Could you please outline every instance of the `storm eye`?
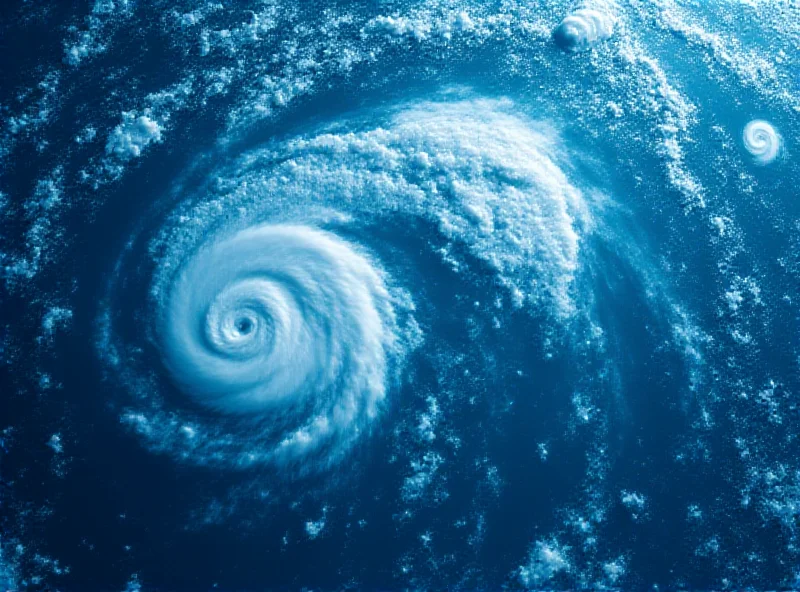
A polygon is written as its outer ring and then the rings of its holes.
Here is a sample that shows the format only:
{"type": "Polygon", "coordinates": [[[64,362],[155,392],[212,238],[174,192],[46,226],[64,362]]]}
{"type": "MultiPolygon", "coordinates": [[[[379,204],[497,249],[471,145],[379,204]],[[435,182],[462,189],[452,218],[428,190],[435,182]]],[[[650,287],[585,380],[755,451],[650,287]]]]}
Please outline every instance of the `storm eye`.
{"type": "Polygon", "coordinates": [[[247,335],[251,332],[253,328],[253,324],[251,320],[247,318],[242,318],[236,321],[236,327],[239,333],[243,335],[247,335]]]}

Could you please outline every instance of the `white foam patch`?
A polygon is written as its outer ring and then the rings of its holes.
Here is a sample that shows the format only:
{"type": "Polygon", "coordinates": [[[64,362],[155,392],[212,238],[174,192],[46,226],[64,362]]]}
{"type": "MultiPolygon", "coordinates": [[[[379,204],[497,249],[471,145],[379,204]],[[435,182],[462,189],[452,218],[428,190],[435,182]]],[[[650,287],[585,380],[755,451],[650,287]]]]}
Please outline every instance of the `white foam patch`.
{"type": "Polygon", "coordinates": [[[419,459],[411,461],[411,474],[406,477],[401,488],[401,493],[403,501],[408,502],[420,499],[425,493],[431,484],[436,474],[445,460],[437,452],[427,452],[419,459]]]}
{"type": "Polygon", "coordinates": [[[363,34],[381,34],[400,39],[412,39],[421,42],[431,39],[435,41],[451,41],[456,35],[470,34],[485,35],[489,34],[492,23],[481,17],[463,10],[446,10],[442,13],[438,11],[422,10],[413,12],[409,16],[391,15],[380,15],[370,20],[363,29],[363,34]]]}
{"type": "Polygon", "coordinates": [[[64,61],[71,66],[75,67],[88,58],[103,53],[108,49],[111,35],[117,26],[132,16],[132,3],[128,0],[95,0],[90,14],[86,19],[86,25],[84,29],[80,30],[73,28],[70,35],[71,39],[64,43],[64,61]]]}
{"type": "Polygon", "coordinates": [[[139,157],[146,146],[152,143],[161,141],[161,128],[157,122],[145,115],[136,116],[134,112],[124,112],[123,117],[123,122],[116,127],[109,136],[106,145],[106,154],[113,155],[122,160],[128,160],[139,157]]]}
{"type": "Polygon", "coordinates": [[[57,330],[68,327],[72,321],[73,313],[71,309],[59,306],[52,306],[47,310],[42,319],[42,329],[43,333],[42,337],[45,339],[52,339],[57,330]]]}
{"type": "Polygon", "coordinates": [[[673,0],[655,0],[640,4],[637,10],[644,11],[664,29],[684,40],[694,48],[702,51],[700,55],[709,67],[709,74],[723,83],[724,79],[719,73],[720,69],[737,77],[742,86],[753,88],[766,100],[781,103],[796,112],[800,111],[800,102],[796,82],[796,46],[798,19],[790,16],[789,3],[766,0],[740,0],[734,11],[727,8],[727,3],[707,4],[708,11],[698,11],[673,0]],[[750,28],[750,35],[741,35],[744,26],[750,28]]]}
{"type": "Polygon", "coordinates": [[[309,539],[313,540],[322,535],[326,525],[327,514],[328,510],[326,506],[322,508],[322,514],[320,518],[316,520],[309,520],[305,522],[304,528],[309,539]]]}
{"type": "Polygon", "coordinates": [[[520,566],[518,576],[521,584],[525,587],[539,587],[550,581],[560,573],[570,571],[572,566],[568,556],[568,547],[560,544],[555,540],[541,540],[536,542],[530,553],[529,560],[526,565],[520,566]]]}
{"type": "Polygon", "coordinates": [[[655,124],[653,131],[661,138],[655,143],[656,151],[663,160],[667,177],[672,187],[682,195],[685,201],[684,205],[690,208],[706,208],[706,190],[699,179],[686,164],[685,146],[691,141],[691,128],[695,123],[697,108],[680,89],[672,83],[666,71],[659,61],[648,54],[647,46],[627,38],[620,52],[621,59],[632,67],[628,84],[634,85],[638,90],[635,102],[629,104],[629,108],[637,112],[655,124]]]}
{"type": "Polygon", "coordinates": [[[19,570],[17,566],[10,556],[11,546],[9,542],[3,538],[2,534],[0,534],[0,585],[3,589],[14,590],[18,588],[17,584],[19,577],[19,570]]]}
{"type": "Polygon", "coordinates": [[[625,557],[620,557],[612,561],[607,562],[603,564],[603,573],[605,577],[605,580],[600,587],[604,588],[617,586],[618,582],[626,575],[627,567],[625,557]]]}
{"type": "Polygon", "coordinates": [[[647,497],[639,492],[624,490],[620,494],[620,499],[622,503],[630,512],[635,521],[643,517],[647,509],[648,503],[647,497]]]}
{"type": "Polygon", "coordinates": [[[138,574],[133,574],[130,579],[127,583],[126,586],[122,592],[142,592],[142,585],[138,574]]]}

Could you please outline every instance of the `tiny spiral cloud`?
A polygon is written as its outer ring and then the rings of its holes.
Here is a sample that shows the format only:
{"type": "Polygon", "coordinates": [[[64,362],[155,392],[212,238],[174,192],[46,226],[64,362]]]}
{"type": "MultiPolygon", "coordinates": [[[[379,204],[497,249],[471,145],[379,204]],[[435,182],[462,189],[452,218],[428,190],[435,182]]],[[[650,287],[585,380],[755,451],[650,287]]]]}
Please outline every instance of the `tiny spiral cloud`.
{"type": "Polygon", "coordinates": [[[305,226],[270,224],[248,228],[199,248],[177,274],[162,303],[159,338],[166,366],[181,389],[198,403],[216,412],[246,417],[269,413],[305,418],[283,436],[273,454],[290,459],[335,441],[341,445],[374,415],[386,391],[387,357],[395,339],[393,306],[381,273],[375,269],[369,259],[332,233],[305,226]]]}
{"type": "Polygon", "coordinates": [[[746,125],[743,132],[743,140],[745,148],[753,158],[756,164],[763,165],[767,165],[773,162],[781,155],[783,147],[783,140],[780,134],[771,123],[763,120],[753,120],[746,125]]]}
{"type": "Polygon", "coordinates": [[[556,44],[565,51],[575,53],[590,50],[613,35],[615,25],[613,16],[603,9],[587,7],[577,9],[566,17],[556,28],[553,33],[553,38],[556,44]]]}

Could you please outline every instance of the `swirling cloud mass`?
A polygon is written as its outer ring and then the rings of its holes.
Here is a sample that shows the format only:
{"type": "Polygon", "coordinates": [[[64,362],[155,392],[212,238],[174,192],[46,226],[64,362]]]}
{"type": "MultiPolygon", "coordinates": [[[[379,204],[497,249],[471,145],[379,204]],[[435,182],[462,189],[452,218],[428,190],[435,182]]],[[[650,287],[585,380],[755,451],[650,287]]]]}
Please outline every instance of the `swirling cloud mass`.
{"type": "MultiPolygon", "coordinates": [[[[184,459],[233,467],[291,462],[302,474],[340,458],[361,432],[366,431],[394,382],[393,369],[423,337],[413,320],[411,297],[391,293],[386,274],[374,258],[330,232],[313,226],[340,219],[349,232],[358,232],[359,223],[402,214],[432,223],[446,240],[458,242],[491,267],[517,307],[527,303],[565,320],[577,312],[572,286],[578,269],[580,229],[591,227],[588,205],[553,159],[564,151],[552,131],[506,113],[514,107],[510,101],[471,100],[406,106],[390,118],[389,125],[355,134],[322,133],[295,139],[247,154],[213,178],[219,194],[213,201],[192,198],[181,205],[153,241],[150,251],[157,254],[151,292],[154,341],[173,380],[185,397],[223,415],[217,424],[189,412],[177,423],[174,411],[163,411],[164,394],[142,393],[144,400],[158,400],[157,411],[127,407],[122,418],[152,447],[184,459]],[[399,326],[394,307],[400,306],[406,319],[399,326]],[[238,219],[230,223],[228,212],[239,212],[238,219]]],[[[105,323],[98,348],[113,366],[125,365],[118,353],[108,357],[104,352],[140,348],[138,344],[121,342],[111,323],[105,323]]],[[[112,319],[116,302],[111,298],[105,318],[112,319]]],[[[138,380],[127,381],[139,393],[138,380]]]]}
{"type": "Polygon", "coordinates": [[[780,156],[782,149],[782,139],[780,135],[774,127],[769,122],[761,120],[753,120],[746,125],[743,132],[743,140],[746,150],[750,153],[757,164],[764,165],[770,164],[780,156]]]}
{"type": "Polygon", "coordinates": [[[796,416],[800,351],[798,168],[793,149],[800,136],[800,24],[784,1],[707,2],[592,0],[333,2],[317,7],[283,0],[226,2],[93,0],[75,3],[41,0],[11,3],[0,19],[0,36],[9,49],[0,103],[0,589],[118,590],[449,589],[793,589],[800,563],[800,444],[796,416]]]}
{"type": "Polygon", "coordinates": [[[386,390],[387,351],[395,347],[393,310],[388,292],[368,260],[331,235],[303,227],[275,225],[247,229],[207,247],[203,245],[175,279],[160,316],[160,336],[166,364],[187,394],[208,406],[224,412],[258,414],[282,407],[309,413],[308,423],[287,436],[279,445],[280,454],[294,456],[319,445],[319,441],[343,430],[353,431],[360,417],[373,418],[386,390]]]}

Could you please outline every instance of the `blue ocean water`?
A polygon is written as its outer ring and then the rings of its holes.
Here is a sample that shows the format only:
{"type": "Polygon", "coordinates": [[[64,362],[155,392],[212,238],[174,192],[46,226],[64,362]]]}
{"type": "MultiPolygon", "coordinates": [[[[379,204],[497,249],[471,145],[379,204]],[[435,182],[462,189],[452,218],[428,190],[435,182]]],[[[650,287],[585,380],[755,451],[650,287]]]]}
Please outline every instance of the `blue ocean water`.
{"type": "Polygon", "coordinates": [[[316,3],[95,0],[73,5],[45,1],[8,3],[0,13],[3,85],[0,91],[0,311],[0,589],[61,590],[490,589],[791,588],[797,581],[800,470],[798,458],[798,172],[800,37],[796,7],[786,2],[585,1],[316,3]]]}

